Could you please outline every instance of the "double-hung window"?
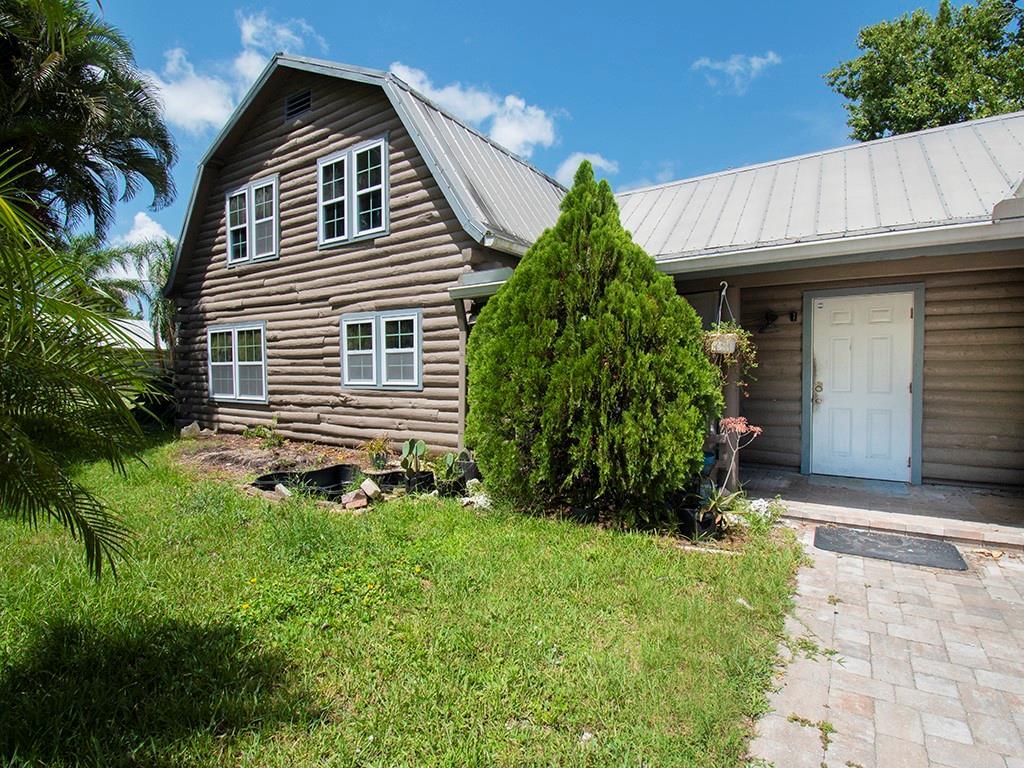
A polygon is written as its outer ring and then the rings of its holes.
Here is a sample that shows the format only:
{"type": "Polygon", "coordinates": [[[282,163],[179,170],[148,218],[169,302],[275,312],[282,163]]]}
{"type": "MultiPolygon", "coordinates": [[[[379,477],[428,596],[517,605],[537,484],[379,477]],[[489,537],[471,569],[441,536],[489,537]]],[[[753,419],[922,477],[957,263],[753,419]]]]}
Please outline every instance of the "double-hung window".
{"type": "Polygon", "coordinates": [[[421,385],[422,360],[421,355],[421,314],[419,310],[401,310],[377,313],[364,313],[342,316],[341,323],[342,382],[345,387],[363,387],[409,389],[418,389],[421,385]]]}
{"type": "Polygon", "coordinates": [[[279,241],[278,232],[278,182],[276,176],[255,181],[241,188],[228,193],[226,203],[228,252],[227,259],[229,265],[271,258],[278,256],[279,241]]]}
{"type": "Polygon", "coordinates": [[[265,325],[260,322],[255,323],[215,326],[208,328],[209,378],[210,395],[213,399],[258,401],[266,401],[266,364],[265,325]]]}
{"type": "Polygon", "coordinates": [[[318,233],[320,245],[336,244],[385,232],[388,227],[387,144],[385,139],[378,139],[318,159],[318,233]]]}

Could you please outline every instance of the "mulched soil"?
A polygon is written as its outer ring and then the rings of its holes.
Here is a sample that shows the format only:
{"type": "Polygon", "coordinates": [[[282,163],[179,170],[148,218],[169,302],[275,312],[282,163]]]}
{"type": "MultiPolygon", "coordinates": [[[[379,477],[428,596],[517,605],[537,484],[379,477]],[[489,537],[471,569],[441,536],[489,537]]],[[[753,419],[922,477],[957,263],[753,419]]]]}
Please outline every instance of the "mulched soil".
{"type": "Polygon", "coordinates": [[[255,476],[271,472],[313,469],[342,463],[367,465],[365,455],[360,451],[310,442],[286,441],[281,446],[263,447],[260,438],[245,438],[240,435],[214,434],[192,439],[181,439],[179,456],[182,463],[202,473],[238,482],[247,482],[255,476]]]}

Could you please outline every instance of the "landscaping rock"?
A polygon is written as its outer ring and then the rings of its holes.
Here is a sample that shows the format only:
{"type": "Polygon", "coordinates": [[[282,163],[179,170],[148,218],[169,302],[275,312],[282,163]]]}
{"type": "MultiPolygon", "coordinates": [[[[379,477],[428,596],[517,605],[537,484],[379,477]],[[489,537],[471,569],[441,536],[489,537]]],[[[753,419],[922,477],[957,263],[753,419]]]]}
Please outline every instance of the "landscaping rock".
{"type": "Polygon", "coordinates": [[[362,491],[357,491],[355,497],[343,505],[346,510],[351,510],[364,508],[368,506],[369,501],[362,491]]]}
{"type": "Polygon", "coordinates": [[[201,433],[201,429],[197,421],[193,421],[192,423],[182,428],[181,429],[179,434],[182,439],[193,439],[198,438],[201,433]]]}
{"type": "Polygon", "coordinates": [[[381,493],[381,489],[374,480],[367,478],[360,484],[360,490],[365,494],[368,499],[376,499],[381,493]]]}
{"type": "Polygon", "coordinates": [[[468,496],[474,496],[483,492],[483,485],[482,481],[476,478],[472,478],[466,482],[466,490],[468,496]]]}
{"type": "Polygon", "coordinates": [[[292,492],[287,487],[279,483],[275,485],[274,491],[277,495],[282,498],[286,498],[292,496],[292,492]]]}

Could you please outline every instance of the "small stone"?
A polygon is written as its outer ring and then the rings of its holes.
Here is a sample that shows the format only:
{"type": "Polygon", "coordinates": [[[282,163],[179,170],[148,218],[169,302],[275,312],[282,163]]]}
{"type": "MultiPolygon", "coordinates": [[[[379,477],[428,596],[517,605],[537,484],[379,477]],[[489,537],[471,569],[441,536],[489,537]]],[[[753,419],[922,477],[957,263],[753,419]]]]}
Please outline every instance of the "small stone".
{"type": "Polygon", "coordinates": [[[584,730],[580,738],[580,743],[585,745],[594,740],[596,736],[591,732],[584,730]]]}
{"type": "Polygon", "coordinates": [[[279,483],[275,485],[274,491],[277,495],[283,498],[289,497],[293,495],[291,491],[286,487],[282,484],[279,483]]]}
{"type": "Polygon", "coordinates": [[[351,503],[362,498],[363,501],[367,501],[367,495],[362,489],[358,489],[344,494],[341,498],[341,503],[346,506],[351,503]]]}
{"type": "Polygon", "coordinates": [[[380,495],[381,490],[377,483],[373,480],[367,477],[360,485],[360,489],[369,499],[373,499],[380,495]]]}
{"type": "Polygon", "coordinates": [[[365,495],[358,495],[343,505],[345,509],[350,510],[364,508],[368,506],[369,502],[365,495]]]}
{"type": "Polygon", "coordinates": [[[201,429],[197,421],[193,421],[192,423],[184,427],[180,431],[180,437],[183,439],[191,439],[198,438],[201,433],[201,429]]]}
{"type": "Polygon", "coordinates": [[[473,478],[467,481],[466,486],[467,496],[474,496],[483,492],[483,484],[481,480],[477,478],[473,478]]]}

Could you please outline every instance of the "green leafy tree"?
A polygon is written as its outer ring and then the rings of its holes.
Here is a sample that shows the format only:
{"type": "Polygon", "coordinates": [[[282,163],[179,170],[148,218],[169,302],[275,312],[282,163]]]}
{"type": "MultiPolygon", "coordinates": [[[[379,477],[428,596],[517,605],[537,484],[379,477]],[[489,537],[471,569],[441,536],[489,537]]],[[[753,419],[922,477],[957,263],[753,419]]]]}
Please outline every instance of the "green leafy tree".
{"type": "Polygon", "coordinates": [[[1024,13],[1013,0],[980,0],[955,8],[948,0],[942,0],[934,18],[925,9],[861,29],[858,38],[859,56],[834,68],[824,76],[830,86],[846,99],[852,138],[862,141],[1024,109],[1024,13]]]}
{"type": "Polygon", "coordinates": [[[92,216],[96,233],[102,237],[113,220],[116,202],[134,197],[145,181],[153,188],[155,207],[166,205],[175,197],[170,168],[176,160],[176,147],[162,119],[162,108],[152,83],[139,71],[129,42],[116,29],[102,21],[82,0],[0,0],[0,153],[15,150],[33,164],[19,183],[37,204],[36,214],[55,224],[74,225],[92,216]]]}
{"type": "Polygon", "coordinates": [[[580,507],[611,516],[627,526],[664,522],[664,501],[669,494],[687,485],[700,469],[708,418],[721,409],[721,379],[703,353],[700,321],[692,308],[677,294],[671,278],[658,272],[653,261],[621,226],[618,208],[607,181],[596,182],[590,163],[583,162],[562,205],[560,218],[525,254],[506,285],[484,305],[469,341],[467,443],[474,449],[490,490],[523,508],[541,510],[580,507]]]}
{"type": "Polygon", "coordinates": [[[73,478],[73,467],[79,459],[105,459],[118,471],[142,448],[142,435],[131,404],[149,389],[144,356],[133,340],[109,315],[109,298],[91,288],[83,271],[50,247],[31,212],[34,202],[19,190],[20,175],[9,157],[0,157],[0,447],[0,514],[36,525],[43,518],[55,519],[83,542],[89,567],[98,578],[106,562],[113,568],[115,558],[123,554],[130,535],[114,512],[73,478]]]}

